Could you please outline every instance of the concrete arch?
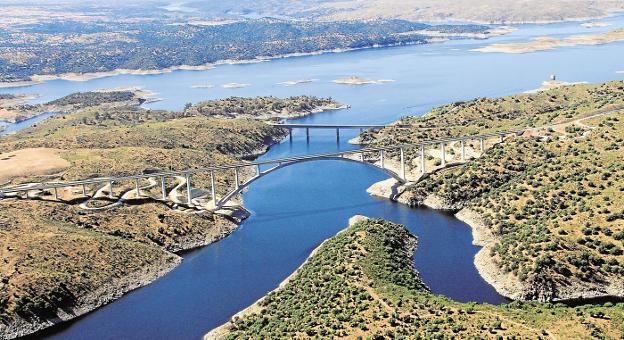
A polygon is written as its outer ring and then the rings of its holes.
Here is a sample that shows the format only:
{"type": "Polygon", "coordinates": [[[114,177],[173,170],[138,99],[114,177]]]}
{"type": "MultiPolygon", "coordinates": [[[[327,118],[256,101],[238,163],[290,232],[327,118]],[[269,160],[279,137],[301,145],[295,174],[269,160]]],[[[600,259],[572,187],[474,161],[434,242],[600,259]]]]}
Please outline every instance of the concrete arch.
{"type": "Polygon", "coordinates": [[[344,157],[320,157],[318,158],[306,159],[281,163],[258,174],[245,182],[240,184],[236,189],[230,192],[225,196],[218,200],[217,205],[217,209],[221,207],[231,199],[242,192],[246,188],[254,182],[267,175],[284,168],[297,164],[316,161],[343,161],[364,164],[382,171],[383,172],[401,183],[405,183],[405,180],[397,173],[389,169],[381,167],[373,163],[344,157]]]}

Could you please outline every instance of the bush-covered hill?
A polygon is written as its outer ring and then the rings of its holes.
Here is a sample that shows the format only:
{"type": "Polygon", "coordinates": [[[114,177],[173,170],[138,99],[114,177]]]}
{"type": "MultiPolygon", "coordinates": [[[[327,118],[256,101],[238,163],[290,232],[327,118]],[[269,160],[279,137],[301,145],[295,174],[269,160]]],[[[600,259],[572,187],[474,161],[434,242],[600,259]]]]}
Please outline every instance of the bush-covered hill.
{"type": "MultiPolygon", "coordinates": [[[[150,282],[176,265],[180,260],[172,252],[208,244],[229,234],[237,226],[232,221],[211,213],[174,211],[172,203],[159,202],[149,199],[137,200],[113,209],[96,211],[85,211],[76,205],[83,200],[80,190],[61,192],[61,201],[56,201],[50,192],[37,199],[12,198],[0,200],[0,252],[2,256],[0,284],[0,338],[29,333],[52,324],[90,310],[117,297],[127,290],[150,282]]],[[[12,184],[58,180],[67,181],[101,176],[138,174],[145,171],[178,170],[241,162],[243,157],[253,157],[262,152],[272,143],[285,136],[285,131],[268,125],[259,120],[214,118],[211,114],[149,110],[138,107],[91,107],[86,109],[50,118],[34,127],[0,138],[1,164],[20,165],[11,163],[16,154],[45,149],[68,164],[53,174],[24,175],[33,168],[25,169],[23,175],[10,178],[12,184]]],[[[218,172],[216,176],[219,194],[235,186],[233,173],[218,172]]],[[[210,178],[205,174],[193,176],[193,188],[209,188],[210,178]]],[[[240,99],[249,107],[259,107],[266,103],[265,99],[240,99]]],[[[134,183],[115,183],[115,195],[133,188],[134,183]]],[[[278,99],[285,107],[300,108],[296,99],[278,99]]],[[[82,100],[83,95],[69,96],[61,101],[82,100]]],[[[216,112],[217,103],[206,102],[212,113],[216,112]]],[[[314,109],[317,102],[328,102],[322,98],[306,105],[314,109]]],[[[169,191],[173,185],[173,179],[169,178],[167,184],[169,191]]],[[[151,193],[158,198],[160,185],[151,193]]],[[[110,203],[106,198],[101,203],[110,203]]]]}
{"type": "Polygon", "coordinates": [[[545,303],[524,303],[516,302],[502,306],[458,303],[443,297],[431,294],[420,280],[412,265],[412,253],[417,240],[404,227],[381,220],[373,219],[356,223],[323,244],[284,286],[266,296],[254,307],[207,335],[205,339],[220,338],[234,339],[253,338],[366,338],[370,339],[415,338],[439,339],[444,338],[608,338],[615,339],[624,335],[624,304],[570,307],[545,303]]]}
{"type": "Polygon", "coordinates": [[[50,75],[70,73],[86,73],[112,71],[117,69],[154,70],[183,65],[195,66],[229,60],[250,60],[260,57],[269,57],[295,53],[306,53],[326,50],[364,48],[382,45],[400,45],[427,42],[430,37],[425,33],[414,34],[409,32],[424,30],[439,31],[452,34],[471,33],[486,33],[489,27],[476,25],[445,25],[440,27],[400,20],[351,21],[331,22],[287,21],[272,19],[248,20],[216,25],[208,25],[180,23],[173,24],[159,20],[120,21],[103,19],[95,22],[86,22],[66,20],[48,23],[32,23],[0,29],[0,81],[12,81],[29,80],[34,75],[50,75]]]}
{"type": "Polygon", "coordinates": [[[457,136],[484,131],[536,126],[552,126],[538,131],[526,132],[523,136],[508,138],[504,144],[488,145],[489,151],[465,164],[434,173],[406,187],[401,200],[411,205],[432,204],[436,207],[456,211],[467,208],[469,221],[478,232],[488,234],[485,252],[477,261],[485,276],[503,294],[518,299],[552,300],[601,296],[624,296],[624,201],[621,196],[624,190],[624,117],[621,111],[595,116],[622,106],[624,99],[623,83],[619,81],[596,85],[577,85],[534,94],[528,94],[495,99],[482,99],[444,106],[421,118],[411,117],[404,120],[416,125],[409,129],[390,128],[370,136],[373,145],[397,142],[416,142],[420,140],[445,136],[457,136]]]}

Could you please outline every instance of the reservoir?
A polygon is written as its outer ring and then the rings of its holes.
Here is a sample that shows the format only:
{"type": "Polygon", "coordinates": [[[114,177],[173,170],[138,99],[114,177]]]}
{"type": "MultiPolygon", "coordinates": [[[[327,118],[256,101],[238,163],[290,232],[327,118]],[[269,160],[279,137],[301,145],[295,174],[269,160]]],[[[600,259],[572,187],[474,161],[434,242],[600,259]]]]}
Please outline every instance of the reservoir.
{"type": "MultiPolygon", "coordinates": [[[[316,246],[345,227],[350,216],[357,214],[382,218],[406,225],[419,239],[414,265],[432,291],[460,301],[473,301],[498,304],[507,302],[480,277],[473,263],[478,247],[473,246],[470,228],[450,215],[428,209],[413,209],[385,200],[370,197],[364,190],[372,184],[386,178],[381,171],[363,164],[337,161],[319,161],[297,164],[274,172],[253,183],[244,195],[245,206],[254,213],[232,235],[217,243],[183,254],[184,263],[163,278],[83,317],[39,334],[58,339],[197,339],[273,289],[299,266],[316,246]]],[[[595,46],[582,46],[525,54],[487,54],[472,50],[492,43],[525,41],[543,35],[562,37],[574,34],[595,33],[624,26],[624,16],[605,19],[612,26],[588,29],[575,22],[547,25],[523,25],[511,34],[486,40],[455,40],[437,44],[364,50],[345,53],[281,59],[253,64],[225,65],[206,71],[177,71],[167,74],[138,76],[124,75],[79,82],[56,80],[33,86],[3,90],[12,93],[37,93],[41,96],[34,102],[45,102],[77,91],[138,86],[154,91],[162,100],[147,105],[154,109],[181,109],[185,103],[230,96],[272,95],[282,97],[302,94],[331,97],[352,107],[348,109],[314,115],[296,122],[335,124],[339,123],[366,124],[388,123],[408,114],[419,115],[438,105],[479,97],[508,95],[538,88],[552,73],[567,82],[595,82],[622,79],[624,43],[595,46]],[[374,80],[393,80],[387,83],[356,86],[336,84],[331,81],[353,75],[374,80]],[[307,79],[312,82],[286,87],[282,82],[307,79]],[[233,82],[250,85],[244,88],[228,89],[221,86],[233,82]]],[[[358,132],[341,131],[341,141],[337,143],[334,131],[314,131],[308,144],[303,131],[295,131],[293,142],[285,141],[271,148],[261,159],[271,159],[295,155],[336,151],[357,148],[346,142],[358,132]]]]}

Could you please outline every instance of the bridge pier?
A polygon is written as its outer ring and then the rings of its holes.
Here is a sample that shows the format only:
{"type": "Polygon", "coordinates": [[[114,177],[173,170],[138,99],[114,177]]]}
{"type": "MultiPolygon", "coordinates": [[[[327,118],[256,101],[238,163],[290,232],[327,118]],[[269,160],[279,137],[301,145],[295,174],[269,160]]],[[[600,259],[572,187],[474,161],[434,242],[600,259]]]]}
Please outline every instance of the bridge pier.
{"type": "Polygon", "coordinates": [[[114,199],[113,185],[113,181],[109,181],[109,197],[110,199],[114,199]]]}
{"type": "Polygon", "coordinates": [[[360,161],[363,162],[365,161],[364,154],[364,152],[360,152],[360,161]]]}
{"type": "Polygon", "coordinates": [[[139,185],[139,179],[136,179],[135,182],[135,186],[136,194],[137,198],[140,198],[141,197],[139,185]]]}
{"type": "Polygon", "coordinates": [[[482,138],[480,138],[480,150],[483,155],[485,148],[484,143],[484,139],[482,138]]]}
{"type": "Polygon", "coordinates": [[[405,182],[407,182],[406,173],[406,169],[404,155],[404,149],[402,148],[400,148],[400,158],[401,166],[400,170],[401,172],[401,176],[405,182]]]}
{"type": "Polygon", "coordinates": [[[234,168],[235,176],[235,188],[237,191],[240,187],[239,172],[239,168],[234,168]]]}
{"type": "Polygon", "coordinates": [[[287,129],[289,130],[289,141],[292,145],[293,139],[293,132],[292,128],[287,129]]]}
{"type": "Polygon", "coordinates": [[[338,128],[336,128],[336,140],[339,145],[340,139],[340,129],[338,128]]]}
{"type": "MultiPolygon", "coordinates": [[[[55,186],[54,191],[55,200],[59,200],[58,191],[56,187],[55,186]]],[[[28,198],[28,191],[25,191],[26,194],[26,198],[28,198]]]]}
{"type": "Polygon", "coordinates": [[[465,146],[465,141],[463,140],[461,140],[461,161],[464,162],[466,161],[465,146]]]}
{"type": "Polygon", "coordinates": [[[446,166],[446,158],[445,145],[446,144],[442,143],[440,145],[442,157],[441,162],[442,167],[446,166]]]}
{"type": "Polygon", "coordinates": [[[83,196],[87,197],[85,196],[87,196],[86,190],[86,186],[84,183],[82,186],[82,192],[83,196]]]}
{"type": "Polygon", "coordinates": [[[187,198],[187,203],[190,207],[192,204],[192,194],[191,189],[192,191],[191,184],[191,178],[190,173],[186,173],[186,180],[187,198]]]}
{"type": "Polygon", "coordinates": [[[256,173],[257,176],[259,177],[261,174],[260,166],[259,165],[255,165],[256,173]]]}
{"type": "Polygon", "coordinates": [[[162,200],[166,201],[167,199],[166,185],[166,181],[164,176],[161,176],[161,186],[162,200]]]}
{"type": "Polygon", "coordinates": [[[309,128],[306,128],[306,140],[308,143],[310,139],[310,135],[309,128]]]}
{"type": "Polygon", "coordinates": [[[216,209],[217,205],[216,188],[214,173],[213,171],[210,172],[211,188],[211,196],[213,200],[213,204],[216,209]]]}
{"type": "Polygon", "coordinates": [[[500,143],[503,143],[504,141],[504,135],[500,135],[500,143]]]}
{"type": "Polygon", "coordinates": [[[421,144],[420,147],[420,153],[421,169],[421,173],[423,176],[426,172],[425,163],[425,148],[424,144],[421,144]]]}
{"type": "Polygon", "coordinates": [[[381,168],[384,169],[385,169],[384,154],[384,150],[381,150],[380,153],[380,160],[381,168]]]}

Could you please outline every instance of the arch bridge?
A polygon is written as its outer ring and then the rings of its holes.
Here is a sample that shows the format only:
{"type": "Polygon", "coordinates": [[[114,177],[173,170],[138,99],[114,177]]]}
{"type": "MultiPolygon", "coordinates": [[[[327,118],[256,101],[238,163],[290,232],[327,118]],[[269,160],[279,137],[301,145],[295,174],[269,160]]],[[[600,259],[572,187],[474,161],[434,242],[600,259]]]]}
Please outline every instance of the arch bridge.
{"type": "Polygon", "coordinates": [[[466,162],[466,143],[470,141],[478,141],[481,155],[485,150],[485,140],[495,138],[499,142],[503,142],[505,137],[512,135],[520,135],[529,129],[523,130],[505,131],[451,138],[423,141],[419,143],[397,145],[385,147],[365,148],[341,152],[296,156],[285,158],[241,163],[175,171],[166,171],[128,176],[112,177],[103,177],[67,182],[48,182],[0,188],[0,199],[18,196],[23,193],[27,199],[30,191],[53,193],[55,200],[59,200],[59,189],[69,189],[82,188],[81,196],[88,200],[102,195],[103,190],[107,189],[109,198],[114,199],[114,183],[133,182],[135,188],[122,195],[119,201],[104,208],[121,204],[128,193],[133,193],[132,198],[150,198],[161,201],[168,201],[184,205],[188,207],[209,210],[219,210],[252,183],[262,177],[277,170],[298,163],[321,160],[339,160],[363,163],[380,169],[401,183],[408,182],[406,151],[415,149],[418,159],[419,177],[432,170],[427,168],[426,161],[427,151],[433,155],[432,147],[439,151],[438,157],[441,169],[448,165],[446,148],[449,143],[459,143],[460,162],[466,162]],[[201,174],[210,174],[210,200],[208,206],[200,204],[198,200],[199,196],[194,194],[192,184],[192,175],[201,174]],[[230,172],[234,178],[234,184],[224,196],[218,197],[215,172],[230,172]],[[141,180],[149,180],[153,187],[160,185],[160,197],[142,194],[141,180]],[[166,183],[168,177],[182,180],[168,193],[166,183]],[[241,182],[241,174],[243,169],[253,168],[254,176],[241,182]],[[185,186],[186,197],[180,200],[177,190],[185,186]],[[388,161],[388,154],[398,155],[399,161],[388,161]]]}

